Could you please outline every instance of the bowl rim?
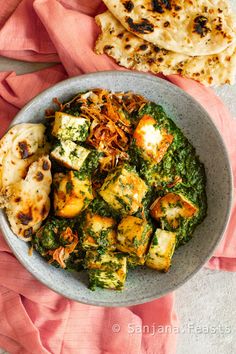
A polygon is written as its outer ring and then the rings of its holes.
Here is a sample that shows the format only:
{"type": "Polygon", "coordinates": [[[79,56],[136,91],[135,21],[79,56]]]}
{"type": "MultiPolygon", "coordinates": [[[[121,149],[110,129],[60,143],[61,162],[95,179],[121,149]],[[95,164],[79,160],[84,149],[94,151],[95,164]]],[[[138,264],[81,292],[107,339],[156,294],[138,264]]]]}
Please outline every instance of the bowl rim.
{"type": "MultiPolygon", "coordinates": [[[[70,85],[77,82],[79,83],[80,79],[85,79],[91,77],[107,77],[114,76],[137,78],[157,82],[173,88],[182,95],[193,101],[203,115],[208,118],[208,122],[216,135],[217,139],[221,142],[221,147],[226,158],[226,166],[230,185],[229,190],[228,204],[225,218],[225,222],[222,226],[221,230],[218,231],[219,236],[212,246],[209,253],[204,258],[202,262],[189,274],[176,285],[168,287],[167,289],[157,295],[159,296],[147,296],[141,299],[132,301],[115,301],[108,305],[103,301],[98,300],[86,301],[85,297],[80,300],[72,296],[66,296],[63,292],[48,284],[46,279],[42,279],[39,274],[34,271],[17,252],[16,248],[11,243],[7,234],[11,229],[8,223],[8,220],[4,210],[0,210],[0,226],[4,238],[14,255],[23,266],[37,280],[48,288],[62,296],[71,300],[86,304],[98,306],[111,307],[129,306],[143,304],[155,300],[172,292],[178,289],[195,275],[206,263],[212,256],[223,237],[229,223],[233,200],[233,174],[228,152],[223,138],[211,117],[202,105],[193,97],[181,88],[167,80],[157,77],[147,73],[143,73],[128,71],[122,71],[110,70],[108,71],[102,71],[86,74],[79,75],[59,82],[43,91],[30,100],[16,115],[12,121],[7,131],[16,124],[20,124],[17,121],[34,103],[42,98],[53,90],[58,89],[66,84],[70,85]],[[4,226],[3,222],[6,222],[4,226]]],[[[104,82],[104,88],[106,85],[105,80],[104,82]]]]}

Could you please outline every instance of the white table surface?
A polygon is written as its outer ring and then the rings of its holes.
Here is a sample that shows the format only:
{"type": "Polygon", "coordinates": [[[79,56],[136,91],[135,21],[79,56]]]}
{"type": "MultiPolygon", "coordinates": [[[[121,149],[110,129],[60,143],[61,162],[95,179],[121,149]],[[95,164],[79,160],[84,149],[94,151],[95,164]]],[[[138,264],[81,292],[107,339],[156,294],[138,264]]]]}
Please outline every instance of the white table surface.
{"type": "MultiPolygon", "coordinates": [[[[236,354],[236,344],[234,340],[236,336],[236,274],[202,269],[188,282],[176,291],[176,308],[180,321],[177,354],[236,354]]],[[[20,74],[37,70],[49,65],[34,63],[34,64],[15,61],[4,58],[0,58],[0,71],[15,71],[20,74]]],[[[216,90],[218,94],[229,108],[234,117],[236,117],[236,85],[231,87],[225,86],[216,90]]],[[[0,348],[0,354],[4,353],[0,348]]]]}

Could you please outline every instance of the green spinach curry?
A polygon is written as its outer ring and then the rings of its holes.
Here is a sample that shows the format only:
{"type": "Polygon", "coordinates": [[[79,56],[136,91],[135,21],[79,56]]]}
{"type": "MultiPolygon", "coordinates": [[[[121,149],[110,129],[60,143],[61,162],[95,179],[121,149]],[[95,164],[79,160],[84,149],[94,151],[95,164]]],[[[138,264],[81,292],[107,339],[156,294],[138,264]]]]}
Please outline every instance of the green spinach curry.
{"type": "Polygon", "coordinates": [[[47,135],[52,147],[51,154],[53,181],[53,189],[51,193],[51,211],[44,224],[32,239],[33,247],[52,265],[69,270],[87,270],[89,277],[89,286],[93,291],[96,287],[119,290],[124,288],[128,269],[140,266],[146,266],[155,270],[167,272],[171,265],[172,256],[177,248],[190,240],[197,225],[202,222],[206,215],[207,205],[205,188],[206,182],[204,167],[197,156],[194,148],[182,132],[168,116],[160,105],[147,101],[144,97],[131,93],[114,93],[101,89],[96,89],[91,91],[78,94],[68,102],[59,103],[56,112],[47,111],[47,135]]]}

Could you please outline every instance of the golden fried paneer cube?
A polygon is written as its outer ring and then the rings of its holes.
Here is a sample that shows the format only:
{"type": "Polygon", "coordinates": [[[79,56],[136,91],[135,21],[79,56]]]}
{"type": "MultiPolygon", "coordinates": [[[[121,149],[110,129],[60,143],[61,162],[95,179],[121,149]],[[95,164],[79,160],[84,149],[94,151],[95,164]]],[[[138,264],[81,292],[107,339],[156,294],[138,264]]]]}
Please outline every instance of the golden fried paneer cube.
{"type": "Polygon", "coordinates": [[[198,207],[196,206],[184,196],[181,194],[169,193],[164,196],[157,199],[151,206],[150,211],[151,216],[157,220],[162,220],[167,222],[174,229],[178,227],[179,225],[180,218],[191,218],[198,213],[198,207]]]}
{"type": "Polygon", "coordinates": [[[109,174],[105,180],[99,192],[102,198],[114,209],[123,215],[131,215],[135,213],[142,205],[142,200],[146,194],[148,189],[147,185],[145,183],[131,167],[127,165],[116,169],[116,171],[109,174]]]}
{"type": "Polygon", "coordinates": [[[149,161],[152,164],[159,163],[162,159],[167,151],[172,142],[174,137],[170,134],[163,128],[158,126],[158,122],[152,117],[148,115],[144,115],[139,122],[135,130],[133,137],[135,141],[136,146],[139,148],[142,155],[144,159],[149,161]]]}
{"type": "Polygon", "coordinates": [[[117,247],[120,251],[128,253],[141,259],[145,255],[150,239],[152,232],[152,228],[150,224],[145,220],[132,216],[128,216],[123,218],[118,226],[117,235],[117,247]]]}
{"type": "Polygon", "coordinates": [[[88,270],[89,276],[89,281],[90,289],[94,290],[98,287],[111,289],[118,290],[123,290],[125,282],[127,273],[127,258],[122,253],[116,252],[115,253],[109,252],[101,254],[97,251],[87,251],[85,259],[85,266],[88,270]]]}
{"type": "Polygon", "coordinates": [[[78,145],[72,141],[68,140],[60,141],[60,145],[56,146],[52,152],[51,153],[51,157],[57,161],[60,164],[68,168],[69,169],[71,169],[79,171],[83,166],[86,159],[89,155],[91,151],[83,147],[78,145]]]}
{"type": "Polygon", "coordinates": [[[68,218],[72,218],[76,216],[86,209],[89,204],[93,199],[93,194],[91,180],[88,178],[81,179],[76,176],[74,171],[70,171],[66,174],[55,174],[53,179],[54,185],[54,205],[55,215],[62,217],[68,218]]]}
{"type": "Polygon", "coordinates": [[[84,249],[95,248],[101,247],[110,250],[116,250],[116,229],[115,231],[116,222],[113,218],[101,216],[96,214],[92,214],[91,212],[87,212],[84,220],[82,224],[82,230],[83,236],[82,245],[84,249]]]}
{"type": "Polygon", "coordinates": [[[73,116],[64,112],[55,112],[55,120],[53,125],[52,134],[52,135],[56,136],[59,140],[68,140],[72,141],[77,142],[85,141],[89,133],[90,122],[87,118],[73,116]]]}
{"type": "Polygon", "coordinates": [[[161,229],[157,229],[155,233],[146,259],[146,263],[145,264],[149,267],[158,270],[167,272],[169,269],[171,264],[171,260],[173,255],[176,243],[176,234],[172,232],[166,231],[161,229]]]}

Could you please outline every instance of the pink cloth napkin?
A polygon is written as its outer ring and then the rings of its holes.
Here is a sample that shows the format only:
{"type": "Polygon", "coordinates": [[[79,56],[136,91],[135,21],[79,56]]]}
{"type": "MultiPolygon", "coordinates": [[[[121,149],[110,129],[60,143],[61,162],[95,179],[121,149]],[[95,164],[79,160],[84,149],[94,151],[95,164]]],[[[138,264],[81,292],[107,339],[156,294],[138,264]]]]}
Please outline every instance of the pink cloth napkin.
{"type": "MultiPolygon", "coordinates": [[[[174,309],[174,295],[170,294],[158,300],[142,305],[125,308],[101,308],[84,305],[68,300],[56,294],[35,280],[19,263],[11,253],[3,238],[0,235],[0,346],[12,353],[63,353],[97,354],[104,353],[111,354],[119,352],[123,354],[144,353],[170,354],[175,352],[176,344],[176,330],[178,323],[174,309]],[[144,325],[149,326],[149,331],[139,331],[144,325]],[[129,331],[129,326],[136,330],[129,331]]],[[[92,16],[105,9],[100,0],[89,1],[85,0],[8,0],[0,7],[0,55],[23,60],[48,62],[59,61],[63,63],[35,73],[18,76],[11,72],[0,73],[0,136],[6,130],[11,120],[22,106],[41,91],[70,76],[102,70],[122,69],[106,56],[98,56],[93,53],[93,45],[99,31],[92,16]]],[[[236,122],[221,101],[212,91],[193,81],[184,79],[178,76],[171,76],[166,78],[196,98],[209,113],[220,131],[227,145],[232,164],[234,176],[234,189],[236,184],[236,122]]],[[[209,268],[236,271],[236,203],[234,203],[231,219],[222,243],[208,264],[209,268]]]]}

